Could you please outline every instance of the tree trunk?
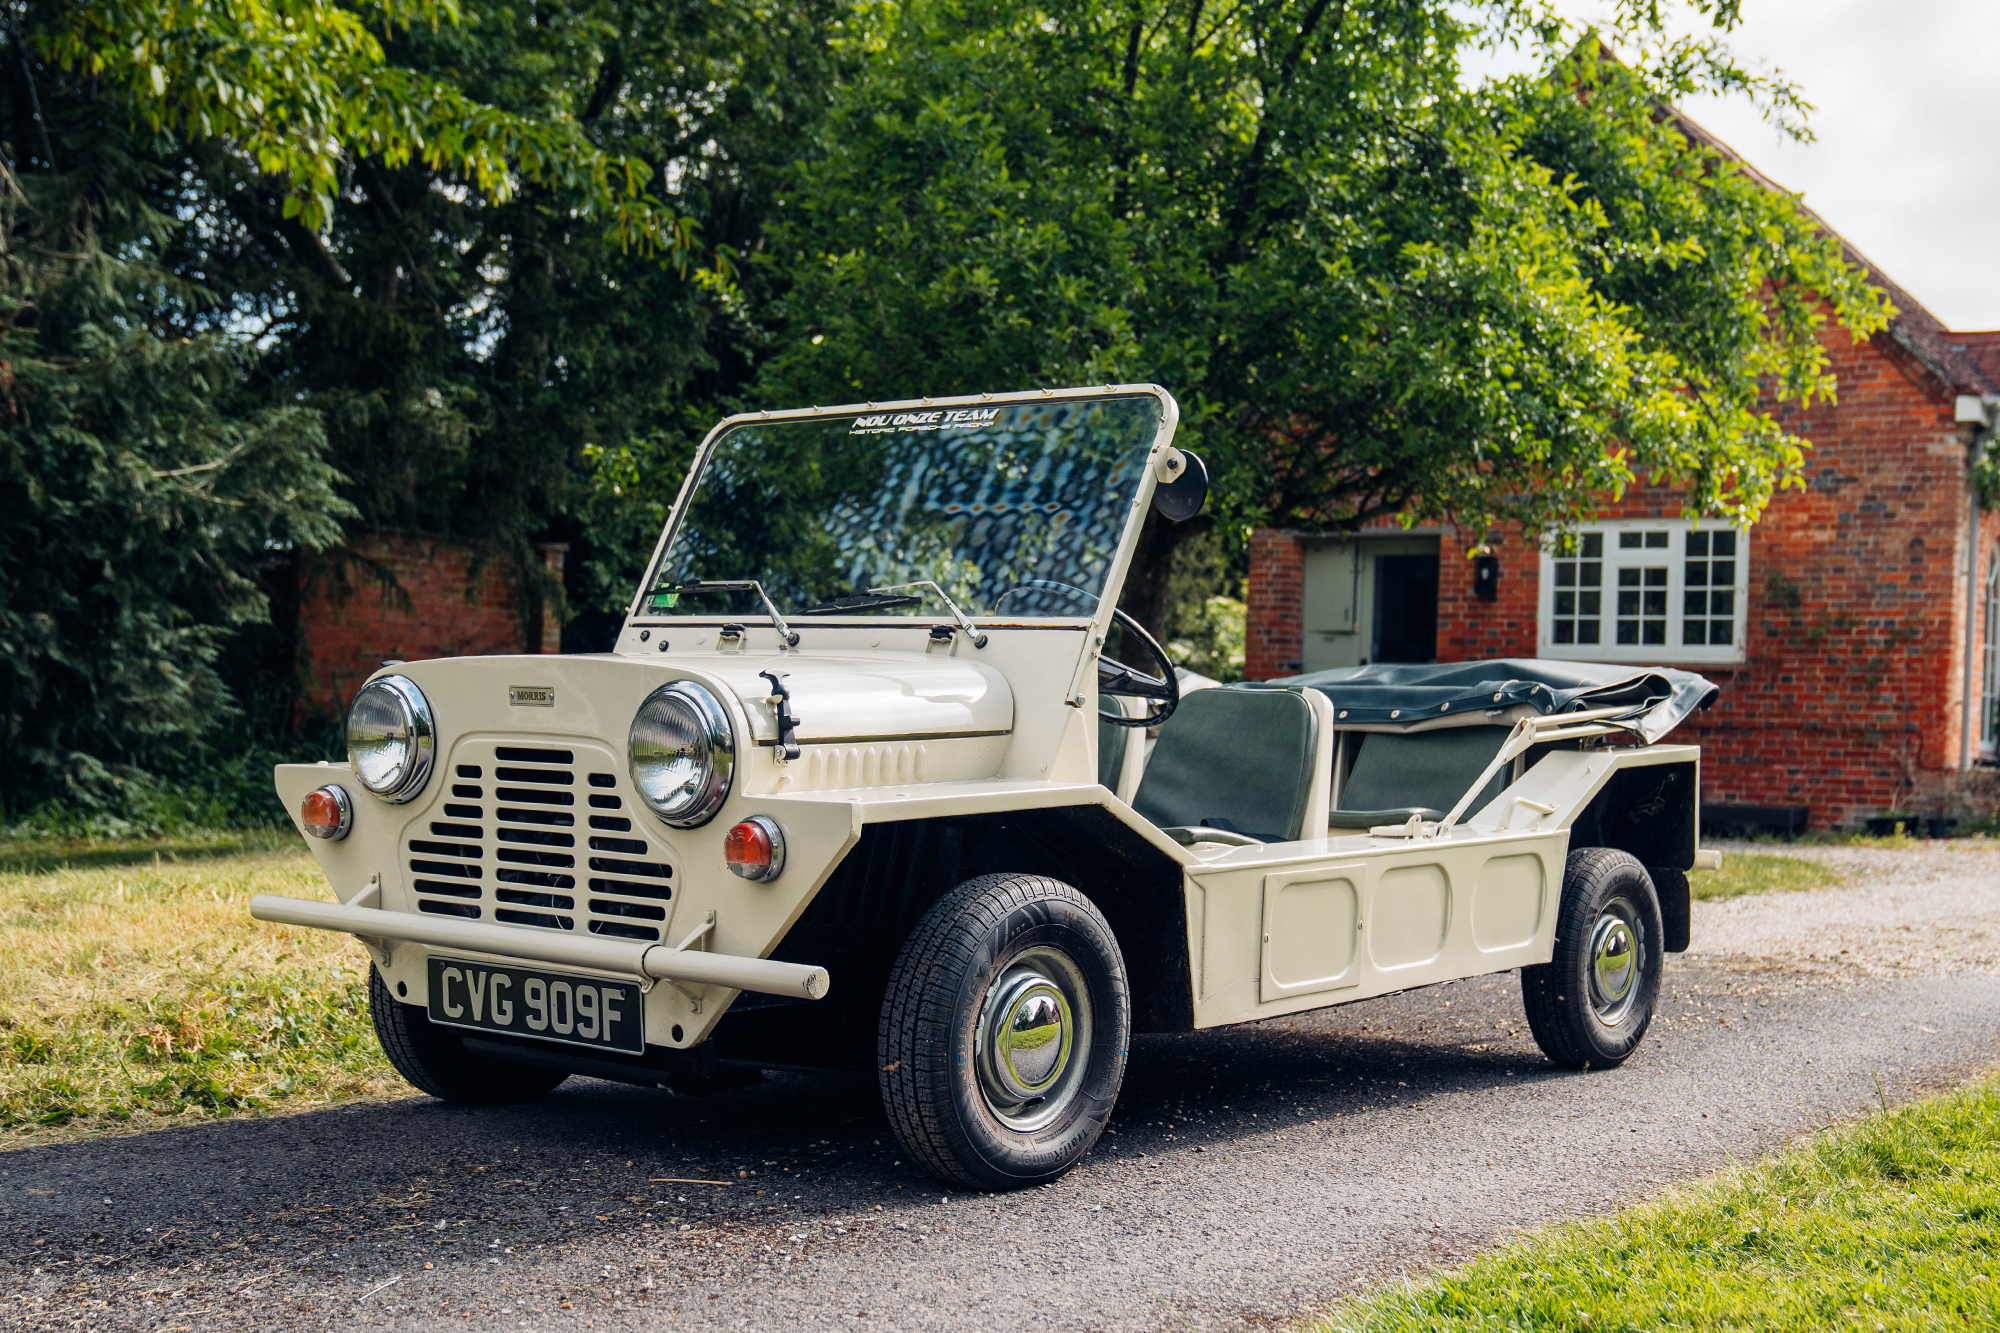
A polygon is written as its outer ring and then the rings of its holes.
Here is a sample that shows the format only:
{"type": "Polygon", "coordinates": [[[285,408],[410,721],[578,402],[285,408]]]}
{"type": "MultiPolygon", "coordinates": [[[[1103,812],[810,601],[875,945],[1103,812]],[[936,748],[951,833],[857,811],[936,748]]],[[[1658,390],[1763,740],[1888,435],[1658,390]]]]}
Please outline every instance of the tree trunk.
{"type": "Polygon", "coordinates": [[[1154,510],[1147,515],[1120,597],[1120,607],[1156,637],[1164,638],[1170,629],[1165,623],[1174,560],[1181,542],[1206,529],[1208,522],[1205,516],[1199,516],[1184,523],[1172,523],[1154,510]]]}

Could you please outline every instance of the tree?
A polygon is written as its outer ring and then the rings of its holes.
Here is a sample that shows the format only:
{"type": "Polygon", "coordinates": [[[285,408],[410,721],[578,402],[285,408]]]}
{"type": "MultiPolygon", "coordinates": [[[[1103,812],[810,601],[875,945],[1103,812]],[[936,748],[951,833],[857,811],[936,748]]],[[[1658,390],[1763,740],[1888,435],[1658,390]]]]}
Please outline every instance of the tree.
{"type": "Polygon", "coordinates": [[[219,284],[215,223],[243,196],[274,199],[264,238],[295,261],[341,271],[322,231],[356,161],[453,174],[468,198],[503,203],[533,189],[547,214],[634,252],[685,253],[692,235],[683,215],[647,191],[653,173],[643,160],[600,150],[560,111],[498,109],[444,80],[389,60],[376,33],[452,32],[456,11],[424,0],[363,12],[304,0],[89,0],[5,9],[7,103],[0,175],[0,513],[0,731],[12,762],[0,770],[0,802],[14,809],[53,794],[100,801],[121,779],[168,763],[215,732],[235,709],[217,665],[233,634],[267,614],[256,568],[273,547],[325,548],[354,509],[341,495],[320,412],[258,375],[258,301],[293,299],[219,284]]]}
{"type": "Polygon", "coordinates": [[[775,180],[816,111],[829,74],[825,34],[837,11],[829,0],[778,6],[747,0],[693,6],[650,0],[598,0],[556,7],[495,5],[467,11],[457,24],[403,26],[384,48],[399,67],[449,83],[483,106],[557,121],[608,161],[635,162],[682,227],[683,251],[648,249],[616,226],[600,225],[558,185],[526,179],[505,198],[480,193],[460,166],[381,152],[356,154],[329,211],[323,251],[291,245],[283,214],[291,196],[226,161],[205,160],[200,251],[185,261],[234,293],[266,341],[256,374],[272,401],[299,401],[320,410],[362,527],[446,535],[481,544],[541,592],[534,540],[572,542],[567,582],[571,605],[589,614],[624,603],[659,530],[655,516],[628,502],[623,469],[670,470],[715,404],[737,390],[759,350],[762,270],[741,260],[757,251],[775,180]]]}
{"type": "MultiPolygon", "coordinates": [[[[859,73],[841,88],[787,203],[770,262],[792,279],[781,308],[787,335],[760,385],[768,401],[865,400],[1049,384],[1157,380],[1183,402],[1182,442],[1205,454],[1218,483],[1210,512],[1232,533],[1256,521],[1342,531],[1383,515],[1446,519],[1473,536],[1512,523],[1539,534],[1574,521],[1642,474],[1686,485],[1690,509],[1747,518],[1799,471],[1802,443],[1777,428],[1763,394],[1796,399],[1833,390],[1817,335],[1829,316],[1860,336],[1883,325],[1885,304],[1792,198],[1771,193],[1676,130],[1664,102],[1702,86],[1747,92],[1782,119],[1801,106],[1790,88],[1739,70],[1717,36],[1670,43],[1651,4],[1625,5],[1618,35],[1639,40],[1645,58],[1629,69],[1600,57],[1598,43],[1505,0],[1466,11],[1437,0],[1129,0],[1125,3],[911,0],[878,8],[852,33],[859,73]],[[1524,39],[1550,54],[1547,75],[1468,91],[1459,84],[1459,54],[1470,41],[1524,39]]],[[[1157,622],[1177,544],[1195,528],[1150,524],[1126,592],[1128,609],[1157,622]]],[[[1691,5],[1726,33],[1735,5],[1691,5]]]]}

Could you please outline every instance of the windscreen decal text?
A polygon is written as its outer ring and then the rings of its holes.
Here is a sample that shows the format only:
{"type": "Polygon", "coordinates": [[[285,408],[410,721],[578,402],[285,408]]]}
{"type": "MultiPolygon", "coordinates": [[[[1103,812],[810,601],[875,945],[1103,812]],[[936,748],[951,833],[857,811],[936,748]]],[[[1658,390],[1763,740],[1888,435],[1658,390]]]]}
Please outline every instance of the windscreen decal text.
{"type": "Polygon", "coordinates": [[[980,428],[993,425],[1000,416],[1002,408],[988,408],[937,410],[866,415],[854,418],[849,434],[866,434],[896,432],[930,432],[980,428]]]}

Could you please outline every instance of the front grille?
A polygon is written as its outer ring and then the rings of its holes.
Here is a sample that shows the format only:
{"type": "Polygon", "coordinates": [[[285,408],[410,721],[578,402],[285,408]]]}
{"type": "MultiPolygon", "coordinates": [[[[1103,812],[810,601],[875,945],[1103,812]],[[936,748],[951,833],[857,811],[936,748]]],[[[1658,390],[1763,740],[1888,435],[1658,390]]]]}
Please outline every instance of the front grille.
{"type": "Polygon", "coordinates": [[[580,766],[574,750],[483,741],[462,743],[452,757],[450,803],[442,807],[443,818],[411,828],[404,846],[419,911],[538,928],[659,941],[668,916],[674,871],[659,849],[635,833],[630,805],[606,759],[586,753],[580,766]]]}

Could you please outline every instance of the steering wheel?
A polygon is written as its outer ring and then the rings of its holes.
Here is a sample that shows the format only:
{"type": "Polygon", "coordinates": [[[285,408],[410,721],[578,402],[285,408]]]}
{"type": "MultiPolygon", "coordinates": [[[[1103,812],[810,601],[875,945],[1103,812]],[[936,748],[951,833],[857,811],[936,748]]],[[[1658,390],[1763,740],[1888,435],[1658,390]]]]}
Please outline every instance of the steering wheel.
{"type": "MultiPolygon", "coordinates": [[[[1161,672],[1159,676],[1149,675],[1106,655],[1098,657],[1097,682],[1099,694],[1147,699],[1158,705],[1155,710],[1137,718],[1100,712],[1100,721],[1123,727],[1153,727],[1163,722],[1176,710],[1182,694],[1174,665],[1157,640],[1123,609],[1114,609],[1112,618],[1141,644],[1161,672]]],[[[1054,580],[1029,580],[1000,594],[995,600],[996,613],[1007,597],[1029,589],[1064,594],[1094,606],[1098,598],[1084,590],[1054,580]]]]}

